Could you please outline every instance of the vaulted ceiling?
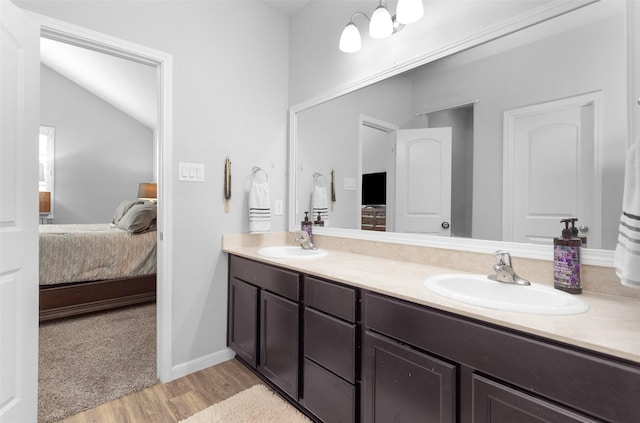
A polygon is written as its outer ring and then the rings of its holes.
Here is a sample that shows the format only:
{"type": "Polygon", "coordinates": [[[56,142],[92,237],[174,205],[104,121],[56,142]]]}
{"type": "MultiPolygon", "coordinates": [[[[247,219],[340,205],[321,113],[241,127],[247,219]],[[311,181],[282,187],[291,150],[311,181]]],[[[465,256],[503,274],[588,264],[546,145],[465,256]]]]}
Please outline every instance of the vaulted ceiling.
{"type": "MultiPolygon", "coordinates": [[[[49,39],[41,38],[41,62],[148,127],[154,131],[157,124],[157,81],[156,68],[146,65],[88,49],[49,39]]],[[[313,0],[260,0],[266,5],[288,16],[292,16],[313,0]]]]}

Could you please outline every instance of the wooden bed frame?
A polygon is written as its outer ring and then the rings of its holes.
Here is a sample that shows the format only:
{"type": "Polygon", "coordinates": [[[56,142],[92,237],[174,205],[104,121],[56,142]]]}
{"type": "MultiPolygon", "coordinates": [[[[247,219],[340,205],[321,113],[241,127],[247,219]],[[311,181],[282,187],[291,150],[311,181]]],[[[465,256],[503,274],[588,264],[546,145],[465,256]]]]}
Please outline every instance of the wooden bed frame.
{"type": "Polygon", "coordinates": [[[40,322],[98,311],[111,309],[131,305],[156,301],[156,274],[144,276],[107,280],[84,282],[79,282],[51,285],[40,285],[39,298],[40,322]]]}

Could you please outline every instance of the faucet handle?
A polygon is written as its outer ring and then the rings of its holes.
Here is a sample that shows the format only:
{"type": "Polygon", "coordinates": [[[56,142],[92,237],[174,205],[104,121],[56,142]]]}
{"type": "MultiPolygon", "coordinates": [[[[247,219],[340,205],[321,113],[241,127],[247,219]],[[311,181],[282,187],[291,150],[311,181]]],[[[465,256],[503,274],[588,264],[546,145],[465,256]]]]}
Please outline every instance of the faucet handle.
{"type": "Polygon", "coordinates": [[[505,265],[510,267],[512,266],[511,261],[511,257],[509,252],[505,250],[498,250],[493,254],[495,254],[498,266],[499,265],[505,265]]]}

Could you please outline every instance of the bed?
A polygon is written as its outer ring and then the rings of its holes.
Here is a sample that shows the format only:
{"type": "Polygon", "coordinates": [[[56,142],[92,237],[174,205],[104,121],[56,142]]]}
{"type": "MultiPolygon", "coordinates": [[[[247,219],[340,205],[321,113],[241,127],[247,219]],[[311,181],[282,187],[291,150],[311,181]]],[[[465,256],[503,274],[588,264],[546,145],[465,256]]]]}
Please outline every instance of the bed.
{"type": "Polygon", "coordinates": [[[118,207],[111,223],[85,224],[40,225],[40,274],[39,278],[40,304],[40,321],[44,321],[102,310],[155,301],[156,297],[156,259],[157,251],[156,226],[156,205],[128,199],[118,207]]]}

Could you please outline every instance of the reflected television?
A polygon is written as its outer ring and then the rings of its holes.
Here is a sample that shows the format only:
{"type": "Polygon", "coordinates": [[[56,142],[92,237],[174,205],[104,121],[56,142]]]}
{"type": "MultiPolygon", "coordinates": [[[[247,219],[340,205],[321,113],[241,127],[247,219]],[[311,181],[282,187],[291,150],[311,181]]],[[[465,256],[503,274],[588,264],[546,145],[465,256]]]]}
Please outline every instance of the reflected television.
{"type": "Polygon", "coordinates": [[[375,206],[386,205],[386,180],[387,172],[380,172],[376,173],[362,174],[362,206],[375,206]]]}

